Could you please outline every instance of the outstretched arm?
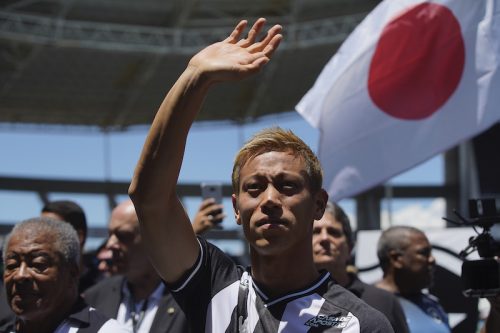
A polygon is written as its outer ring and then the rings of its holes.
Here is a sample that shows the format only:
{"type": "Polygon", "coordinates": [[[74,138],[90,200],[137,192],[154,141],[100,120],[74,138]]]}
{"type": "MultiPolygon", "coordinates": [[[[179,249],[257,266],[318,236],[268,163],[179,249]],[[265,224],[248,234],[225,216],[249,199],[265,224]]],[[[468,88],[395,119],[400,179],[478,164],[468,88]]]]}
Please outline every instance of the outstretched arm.
{"type": "Polygon", "coordinates": [[[184,71],[166,96],[155,117],[136,168],[129,190],[129,194],[134,203],[141,225],[141,231],[152,262],[164,280],[168,282],[175,282],[194,264],[199,253],[199,247],[188,217],[175,192],[178,177],[183,158],[188,131],[201,107],[210,87],[218,82],[243,79],[259,71],[270,59],[282,39],[280,26],[276,25],[270,28],[262,41],[255,40],[265,24],[265,19],[258,19],[251,28],[246,38],[240,39],[248,22],[242,20],[235,28],[229,37],[223,41],[208,46],[193,57],[184,71]]]}

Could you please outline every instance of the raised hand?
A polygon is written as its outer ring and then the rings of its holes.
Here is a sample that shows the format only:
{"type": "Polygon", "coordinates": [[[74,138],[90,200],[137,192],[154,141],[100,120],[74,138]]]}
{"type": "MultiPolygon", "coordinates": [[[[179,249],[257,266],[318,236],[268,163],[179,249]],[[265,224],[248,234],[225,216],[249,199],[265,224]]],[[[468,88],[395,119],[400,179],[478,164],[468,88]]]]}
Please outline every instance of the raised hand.
{"type": "Polygon", "coordinates": [[[242,37],[248,21],[241,21],[225,40],[208,46],[193,57],[188,66],[168,92],[158,111],[152,124],[134,174],[129,190],[141,224],[141,233],[147,244],[148,253],[155,267],[166,282],[176,282],[193,266],[199,255],[200,249],[199,244],[193,231],[201,232],[212,227],[224,217],[223,209],[212,203],[203,208],[192,226],[180,201],[176,195],[176,186],[183,158],[186,141],[189,130],[202,106],[212,84],[217,82],[242,79],[256,73],[268,62],[279,45],[282,38],[280,25],[276,25],[270,28],[262,40],[257,41],[266,20],[261,18],[256,21],[246,35],[242,37]]]}
{"type": "Polygon", "coordinates": [[[243,32],[247,25],[247,20],[240,21],[228,38],[220,42],[211,45],[202,50],[191,59],[189,66],[196,69],[210,83],[221,81],[235,80],[244,78],[260,70],[270,59],[272,55],[279,45],[282,38],[281,32],[282,28],[280,25],[276,25],[269,29],[265,37],[260,41],[256,41],[257,37],[262,30],[266,21],[264,18],[260,18],[254,24],[247,34],[246,38],[242,38],[243,32]]]}

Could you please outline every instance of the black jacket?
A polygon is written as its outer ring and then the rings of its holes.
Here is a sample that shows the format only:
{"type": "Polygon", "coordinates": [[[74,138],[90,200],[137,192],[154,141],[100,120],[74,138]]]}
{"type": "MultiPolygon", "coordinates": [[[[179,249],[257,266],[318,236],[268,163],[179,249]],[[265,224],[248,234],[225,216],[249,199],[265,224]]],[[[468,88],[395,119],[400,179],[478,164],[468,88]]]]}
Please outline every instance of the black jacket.
{"type": "MultiPolygon", "coordinates": [[[[114,276],[109,278],[104,279],[94,286],[84,292],[84,297],[87,303],[106,315],[116,319],[122,298],[122,286],[125,280],[125,276],[114,276]]],[[[165,289],[164,294],[159,304],[158,310],[151,326],[150,333],[167,333],[188,332],[188,326],[184,314],[169,292],[165,289]]]]}
{"type": "Polygon", "coordinates": [[[389,292],[363,282],[354,274],[349,274],[352,282],[347,286],[345,288],[353,293],[364,301],[369,305],[376,309],[385,315],[396,333],[405,333],[409,332],[405,317],[404,312],[396,296],[389,292]]]}

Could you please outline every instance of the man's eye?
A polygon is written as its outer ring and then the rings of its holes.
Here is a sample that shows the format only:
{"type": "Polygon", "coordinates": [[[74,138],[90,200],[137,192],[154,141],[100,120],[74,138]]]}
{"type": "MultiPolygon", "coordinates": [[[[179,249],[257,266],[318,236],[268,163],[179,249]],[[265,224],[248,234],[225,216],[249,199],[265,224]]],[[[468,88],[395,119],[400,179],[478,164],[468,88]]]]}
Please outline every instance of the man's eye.
{"type": "Polygon", "coordinates": [[[33,262],[31,266],[34,271],[38,273],[40,273],[46,270],[49,266],[49,264],[45,262],[33,262]]]}
{"type": "Polygon", "coordinates": [[[426,257],[429,257],[431,254],[431,249],[425,249],[423,250],[422,251],[421,249],[420,254],[426,257]]]}
{"type": "Polygon", "coordinates": [[[260,185],[257,183],[250,183],[246,185],[247,192],[248,191],[255,191],[260,189],[260,185]]]}
{"type": "Polygon", "coordinates": [[[131,232],[116,232],[115,234],[119,241],[123,242],[124,243],[130,243],[134,240],[135,234],[131,232]]]}
{"type": "Polygon", "coordinates": [[[7,261],[6,261],[5,265],[5,269],[8,270],[13,270],[17,268],[18,266],[19,268],[19,263],[17,261],[9,260],[7,261]]]}
{"type": "Polygon", "coordinates": [[[292,192],[297,190],[298,186],[296,183],[292,182],[283,182],[281,185],[281,189],[284,191],[292,192]]]}

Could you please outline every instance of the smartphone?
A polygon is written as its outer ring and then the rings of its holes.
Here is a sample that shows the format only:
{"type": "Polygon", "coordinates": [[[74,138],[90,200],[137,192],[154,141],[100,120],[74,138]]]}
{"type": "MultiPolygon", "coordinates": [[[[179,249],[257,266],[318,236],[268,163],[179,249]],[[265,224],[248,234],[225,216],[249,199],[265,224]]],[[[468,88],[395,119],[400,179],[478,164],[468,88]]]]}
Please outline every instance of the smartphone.
{"type": "Polygon", "coordinates": [[[217,204],[222,204],[222,184],[220,183],[202,183],[201,186],[201,191],[202,199],[204,200],[208,198],[213,198],[217,204]]]}
{"type": "MultiPolygon", "coordinates": [[[[222,197],[223,199],[222,190],[222,184],[220,183],[201,183],[201,190],[202,200],[204,200],[208,198],[213,198],[217,204],[222,204],[222,197]]],[[[222,225],[218,224],[215,224],[212,229],[216,230],[220,230],[222,229],[222,225]]]]}

